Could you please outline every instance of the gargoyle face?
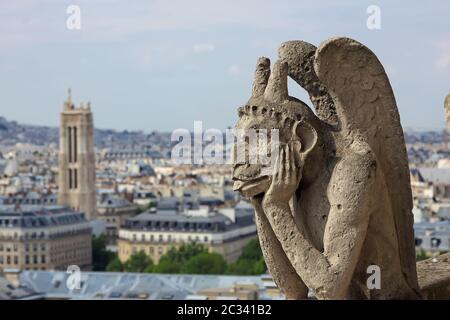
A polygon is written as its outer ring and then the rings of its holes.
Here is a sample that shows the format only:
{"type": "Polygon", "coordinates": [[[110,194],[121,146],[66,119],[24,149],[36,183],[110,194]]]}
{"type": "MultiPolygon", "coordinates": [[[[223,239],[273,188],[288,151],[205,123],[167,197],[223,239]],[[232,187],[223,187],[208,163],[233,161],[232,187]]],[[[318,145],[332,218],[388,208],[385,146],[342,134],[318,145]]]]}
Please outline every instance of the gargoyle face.
{"type": "Polygon", "coordinates": [[[266,191],[270,187],[271,180],[272,160],[271,162],[272,149],[278,141],[279,131],[273,131],[278,129],[278,123],[272,119],[264,117],[262,114],[255,113],[247,114],[241,116],[235,128],[238,138],[240,133],[245,138],[238,139],[238,143],[234,147],[234,165],[233,170],[234,190],[239,192],[245,196],[252,197],[266,191]],[[273,133],[278,135],[272,138],[273,133]]]}
{"type": "Polygon", "coordinates": [[[283,145],[294,139],[302,144],[302,152],[306,154],[315,144],[317,137],[315,130],[305,122],[313,114],[303,102],[288,96],[287,91],[287,65],[279,63],[275,64],[274,69],[270,74],[270,61],[266,58],[260,58],[258,61],[252,96],[245,106],[238,108],[239,120],[235,128],[238,142],[234,150],[234,163],[233,170],[234,190],[247,197],[253,197],[267,191],[270,186],[278,149],[283,145]]]}

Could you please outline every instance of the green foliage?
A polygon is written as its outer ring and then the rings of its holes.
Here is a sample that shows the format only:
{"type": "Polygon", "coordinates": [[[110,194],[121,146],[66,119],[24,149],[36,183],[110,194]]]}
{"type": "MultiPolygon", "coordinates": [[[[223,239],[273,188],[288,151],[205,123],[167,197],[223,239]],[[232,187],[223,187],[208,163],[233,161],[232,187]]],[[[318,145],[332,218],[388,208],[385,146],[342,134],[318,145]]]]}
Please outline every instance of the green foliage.
{"type": "Polygon", "coordinates": [[[147,270],[152,270],[154,266],[152,259],[142,251],[140,251],[131,255],[129,259],[124,263],[124,271],[129,272],[136,272],[141,273],[146,271],[147,270]]]}
{"type": "Polygon", "coordinates": [[[195,243],[184,244],[177,248],[173,247],[160,257],[158,265],[154,265],[151,259],[142,251],[133,254],[128,261],[122,264],[118,258],[113,259],[107,266],[107,271],[143,272],[147,273],[190,274],[215,274],[252,275],[258,275],[262,274],[267,270],[260,247],[258,239],[253,239],[245,246],[241,255],[237,261],[228,265],[223,256],[217,253],[210,253],[203,245],[195,243]]]}
{"type": "Polygon", "coordinates": [[[138,214],[149,211],[151,209],[157,206],[157,202],[156,201],[152,201],[147,205],[142,207],[138,207],[136,211],[136,214],[138,214]]]}
{"type": "Polygon", "coordinates": [[[186,263],[188,260],[195,256],[199,255],[199,254],[207,252],[207,249],[203,246],[199,244],[195,243],[191,243],[189,244],[184,244],[177,249],[175,248],[171,248],[166,254],[167,258],[177,263],[182,264],[186,263]]]}
{"type": "Polygon", "coordinates": [[[186,262],[181,269],[181,273],[192,274],[224,274],[227,268],[227,264],[223,256],[217,253],[202,252],[192,257],[186,262]]]}
{"type": "Polygon", "coordinates": [[[258,275],[262,274],[267,270],[266,265],[262,253],[258,239],[251,239],[243,249],[242,254],[236,262],[229,264],[227,270],[227,274],[240,275],[258,275]]]}
{"type": "Polygon", "coordinates": [[[160,258],[159,264],[154,266],[153,272],[158,273],[160,273],[177,274],[181,272],[181,264],[178,262],[172,260],[165,255],[160,258]]]}
{"type": "Polygon", "coordinates": [[[123,272],[124,270],[124,266],[118,257],[117,256],[112,260],[110,261],[106,268],[106,271],[111,272],[123,272]]]}
{"type": "Polygon", "coordinates": [[[416,261],[420,261],[425,260],[429,258],[425,251],[422,249],[418,250],[420,251],[416,251],[416,261]]]}
{"type": "Polygon", "coordinates": [[[155,265],[153,264],[149,264],[144,270],[143,272],[146,273],[154,273],[155,265]]]}
{"type": "Polygon", "coordinates": [[[116,255],[112,252],[108,251],[106,248],[106,235],[103,234],[99,236],[93,236],[92,241],[92,251],[93,267],[93,271],[105,271],[108,264],[114,259],[116,255]]]}
{"type": "Polygon", "coordinates": [[[195,243],[189,244],[184,244],[177,249],[173,247],[168,250],[167,253],[161,256],[160,260],[157,266],[155,266],[154,272],[161,273],[182,273],[182,267],[192,258],[202,253],[207,253],[207,251],[202,245],[195,243]]]}
{"type": "Polygon", "coordinates": [[[262,256],[262,252],[260,246],[259,240],[257,238],[250,240],[243,249],[243,250],[239,258],[241,260],[258,260],[263,257],[262,256]]]}
{"type": "Polygon", "coordinates": [[[239,259],[239,260],[235,262],[228,265],[227,274],[240,275],[252,275],[254,272],[255,261],[242,259],[244,260],[239,259]]]}
{"type": "Polygon", "coordinates": [[[254,273],[255,275],[259,275],[263,274],[267,271],[267,267],[265,262],[264,257],[261,257],[260,259],[255,262],[254,267],[254,273]]]}

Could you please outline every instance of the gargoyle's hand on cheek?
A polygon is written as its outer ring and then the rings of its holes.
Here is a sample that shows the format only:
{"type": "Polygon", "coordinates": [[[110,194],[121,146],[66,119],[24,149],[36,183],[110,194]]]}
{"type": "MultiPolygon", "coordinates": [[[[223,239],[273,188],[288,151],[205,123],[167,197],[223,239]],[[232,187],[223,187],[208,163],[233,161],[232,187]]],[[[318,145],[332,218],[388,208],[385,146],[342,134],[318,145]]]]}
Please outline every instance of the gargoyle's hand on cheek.
{"type": "Polygon", "coordinates": [[[301,177],[301,168],[300,163],[296,156],[298,146],[294,140],[278,149],[278,155],[275,166],[271,184],[264,197],[264,203],[266,204],[270,202],[279,202],[286,203],[291,199],[298,187],[301,177]]]}

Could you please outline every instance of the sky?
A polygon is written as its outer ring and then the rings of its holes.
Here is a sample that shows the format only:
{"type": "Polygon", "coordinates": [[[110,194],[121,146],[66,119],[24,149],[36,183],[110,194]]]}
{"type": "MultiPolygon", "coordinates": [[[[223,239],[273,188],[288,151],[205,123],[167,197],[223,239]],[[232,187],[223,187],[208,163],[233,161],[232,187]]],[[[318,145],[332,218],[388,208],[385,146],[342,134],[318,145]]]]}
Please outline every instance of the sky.
{"type": "MultiPolygon", "coordinates": [[[[443,102],[450,89],[450,0],[419,1],[333,0],[312,1],[290,0],[136,0],[130,1],[108,0],[0,0],[0,116],[26,124],[58,126],[60,109],[70,86],[75,103],[91,101],[96,127],[122,130],[169,131],[178,128],[193,129],[194,121],[203,121],[203,127],[223,129],[233,125],[237,120],[236,108],[246,102],[250,94],[255,64],[258,57],[266,56],[275,61],[279,45],[286,40],[304,40],[316,45],[333,36],[346,36],[358,40],[375,52],[387,71],[395,94],[403,127],[425,130],[444,128],[443,102]],[[369,29],[366,23],[369,16],[367,9],[371,4],[380,7],[380,29],[369,29]],[[66,9],[75,4],[80,10],[80,29],[67,29],[67,21],[71,15],[66,9]]],[[[290,94],[310,103],[305,92],[291,81],[289,85],[290,94]]]]}

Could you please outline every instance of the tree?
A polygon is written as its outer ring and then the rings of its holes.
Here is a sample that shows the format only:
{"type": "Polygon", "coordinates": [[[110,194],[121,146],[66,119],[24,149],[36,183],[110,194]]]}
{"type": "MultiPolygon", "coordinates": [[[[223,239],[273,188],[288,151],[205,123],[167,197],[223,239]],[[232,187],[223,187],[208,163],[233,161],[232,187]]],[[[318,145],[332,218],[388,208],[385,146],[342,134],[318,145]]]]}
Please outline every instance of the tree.
{"type": "Polygon", "coordinates": [[[426,252],[422,249],[421,249],[416,252],[416,261],[420,261],[428,259],[428,256],[426,252]]]}
{"type": "Polygon", "coordinates": [[[141,273],[147,270],[151,267],[153,268],[153,263],[152,259],[148,256],[142,250],[131,255],[129,259],[124,263],[124,271],[129,272],[136,272],[141,273]]]}
{"type": "Polygon", "coordinates": [[[147,205],[142,207],[138,207],[136,210],[136,214],[138,214],[149,211],[151,209],[157,206],[157,205],[156,201],[149,201],[151,202],[147,205]]]}
{"type": "Polygon", "coordinates": [[[168,250],[164,255],[162,255],[158,263],[153,270],[153,272],[158,273],[172,273],[174,274],[181,273],[182,266],[186,264],[188,260],[197,255],[201,253],[207,252],[204,246],[194,243],[184,244],[177,248],[173,247],[168,250]]]}
{"type": "Polygon", "coordinates": [[[107,240],[106,235],[102,234],[99,236],[93,236],[92,241],[92,251],[93,267],[93,271],[105,271],[108,264],[114,259],[116,255],[112,252],[111,252],[106,249],[106,244],[107,240]]]}
{"type": "Polygon", "coordinates": [[[203,245],[195,243],[191,243],[189,244],[184,244],[177,249],[176,248],[172,248],[167,252],[167,256],[170,261],[176,262],[180,264],[183,264],[193,257],[201,253],[207,252],[207,250],[203,245]]]}
{"type": "Polygon", "coordinates": [[[259,241],[256,237],[255,239],[251,239],[245,246],[239,258],[239,260],[258,260],[263,257],[259,241]]]}
{"type": "Polygon", "coordinates": [[[110,261],[106,268],[106,271],[111,272],[120,272],[124,271],[124,266],[118,257],[117,256],[112,260],[110,261]]]}
{"type": "Polygon", "coordinates": [[[224,274],[227,268],[227,264],[222,255],[216,253],[202,252],[190,258],[182,268],[181,271],[182,273],[191,274],[224,274]]]}
{"type": "Polygon", "coordinates": [[[240,275],[250,275],[254,274],[255,264],[255,262],[251,260],[247,260],[243,259],[244,260],[239,260],[233,263],[229,264],[227,270],[227,274],[240,275]]]}
{"type": "Polygon", "coordinates": [[[252,274],[259,275],[263,274],[266,272],[267,268],[265,261],[263,257],[262,257],[257,261],[255,262],[254,267],[254,273],[252,274]]]}
{"type": "Polygon", "coordinates": [[[168,256],[164,255],[160,259],[159,263],[153,268],[153,272],[158,273],[170,273],[175,274],[180,273],[181,269],[181,265],[178,261],[174,261],[170,258],[168,256]]]}
{"type": "Polygon", "coordinates": [[[252,239],[247,243],[242,252],[239,258],[236,262],[229,264],[227,270],[227,274],[242,275],[259,275],[265,273],[267,268],[265,263],[258,239],[252,239]]]}
{"type": "Polygon", "coordinates": [[[152,273],[156,272],[154,270],[156,266],[152,263],[153,264],[150,264],[145,268],[143,272],[146,273],[152,273]]]}

